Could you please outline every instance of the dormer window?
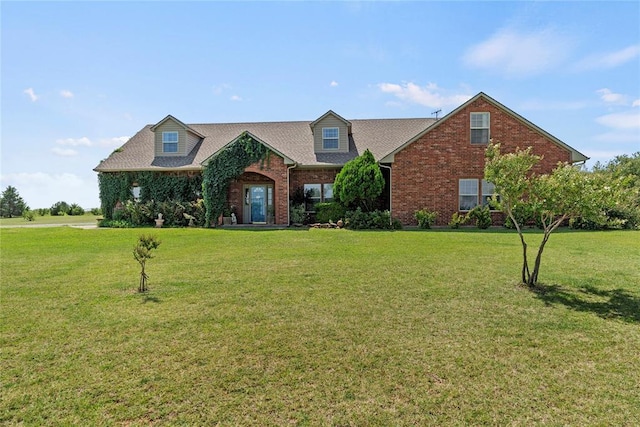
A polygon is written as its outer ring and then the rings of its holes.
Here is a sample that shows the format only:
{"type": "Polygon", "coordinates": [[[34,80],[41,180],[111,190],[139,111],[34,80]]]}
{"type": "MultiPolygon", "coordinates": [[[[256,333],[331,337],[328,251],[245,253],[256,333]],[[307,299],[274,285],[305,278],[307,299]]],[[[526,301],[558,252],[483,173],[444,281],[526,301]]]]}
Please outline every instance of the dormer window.
{"type": "Polygon", "coordinates": [[[163,152],[166,153],[178,153],[178,131],[171,131],[169,132],[162,132],[162,136],[163,152]]]}
{"type": "Polygon", "coordinates": [[[471,113],[470,119],[471,125],[471,144],[488,144],[490,136],[490,116],[488,112],[479,113],[471,113]]]}
{"type": "Polygon", "coordinates": [[[330,127],[328,128],[322,128],[322,142],[323,150],[339,150],[339,127],[330,127]]]}

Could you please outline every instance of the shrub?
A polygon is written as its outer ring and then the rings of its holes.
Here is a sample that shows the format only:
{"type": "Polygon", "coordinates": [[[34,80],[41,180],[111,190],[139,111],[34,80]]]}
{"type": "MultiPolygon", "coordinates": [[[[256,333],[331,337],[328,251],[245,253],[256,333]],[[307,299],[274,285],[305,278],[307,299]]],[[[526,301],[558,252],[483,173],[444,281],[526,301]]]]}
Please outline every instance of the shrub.
{"type": "Polygon", "coordinates": [[[455,212],[452,216],[451,220],[448,224],[450,228],[454,229],[458,229],[461,225],[466,223],[468,219],[469,218],[465,215],[461,215],[457,212],[455,212]]]}
{"type": "Polygon", "coordinates": [[[345,221],[345,227],[356,230],[363,229],[401,229],[402,226],[399,220],[392,220],[390,213],[388,210],[383,211],[377,210],[370,212],[365,212],[360,208],[353,211],[349,211],[345,213],[346,220],[345,221]]]}
{"type": "Polygon", "coordinates": [[[35,217],[35,212],[28,209],[25,209],[22,213],[22,217],[27,221],[34,221],[35,217]]]}
{"type": "Polygon", "coordinates": [[[118,227],[122,228],[122,223],[126,223],[128,227],[145,227],[154,225],[159,213],[163,215],[164,222],[163,227],[181,227],[188,226],[190,221],[187,217],[193,217],[193,224],[199,226],[204,226],[206,218],[205,208],[203,198],[196,201],[187,203],[182,203],[175,201],[160,202],[158,203],[153,201],[141,202],[128,201],[124,204],[122,209],[114,210],[113,217],[113,221],[103,221],[101,226],[110,227],[118,227]]]}
{"type": "Polygon", "coordinates": [[[91,214],[97,216],[103,215],[102,214],[102,210],[99,208],[92,208],[90,211],[91,214]]]}
{"type": "Polygon", "coordinates": [[[292,224],[303,224],[306,218],[305,209],[305,208],[304,204],[296,204],[291,206],[290,211],[290,219],[292,224]]]}
{"type": "MultiPolygon", "coordinates": [[[[534,221],[532,212],[530,206],[525,204],[520,204],[515,206],[512,210],[512,212],[517,222],[522,225],[528,224],[532,224],[534,221]]],[[[511,229],[515,228],[514,224],[510,217],[506,214],[504,225],[504,227],[511,229]]]]}
{"type": "Polygon", "coordinates": [[[154,202],[149,202],[143,203],[131,201],[127,201],[124,205],[124,209],[122,211],[122,217],[120,218],[120,215],[114,215],[114,219],[123,219],[127,221],[134,226],[145,226],[154,224],[153,217],[154,219],[154,202]]]}
{"type": "Polygon", "coordinates": [[[335,202],[315,203],[316,216],[316,220],[321,223],[336,222],[341,219],[345,217],[345,212],[343,208],[339,203],[335,202]]]}
{"type": "Polygon", "coordinates": [[[50,209],[50,214],[53,216],[66,215],[69,211],[69,206],[66,202],[62,201],[59,201],[52,205],[50,209]]]}
{"type": "Polygon", "coordinates": [[[131,228],[132,226],[130,223],[124,220],[118,220],[114,219],[112,220],[102,219],[98,224],[99,227],[114,228],[131,228]]]}
{"type": "Polygon", "coordinates": [[[34,211],[38,214],[36,215],[43,216],[50,215],[50,209],[48,208],[39,208],[34,211]]]}
{"type": "MultiPolygon", "coordinates": [[[[203,199],[198,199],[197,201],[191,202],[185,205],[185,213],[189,215],[194,217],[194,224],[201,227],[205,225],[206,217],[205,207],[203,199]]],[[[187,226],[189,221],[185,219],[187,226]]],[[[234,210],[232,207],[232,213],[234,210]]]]}
{"type": "Polygon", "coordinates": [[[85,210],[80,206],[79,205],[74,203],[70,205],[68,211],[67,210],[68,215],[77,216],[83,215],[85,214],[85,210]]]}
{"type": "Polygon", "coordinates": [[[476,226],[480,229],[486,229],[490,227],[492,223],[491,215],[490,210],[487,206],[478,205],[468,212],[467,217],[476,221],[476,226]]]}
{"type": "Polygon", "coordinates": [[[436,216],[437,218],[438,213],[434,211],[430,211],[426,209],[422,209],[415,212],[414,216],[418,223],[418,227],[424,229],[430,229],[435,222],[436,216]]]}

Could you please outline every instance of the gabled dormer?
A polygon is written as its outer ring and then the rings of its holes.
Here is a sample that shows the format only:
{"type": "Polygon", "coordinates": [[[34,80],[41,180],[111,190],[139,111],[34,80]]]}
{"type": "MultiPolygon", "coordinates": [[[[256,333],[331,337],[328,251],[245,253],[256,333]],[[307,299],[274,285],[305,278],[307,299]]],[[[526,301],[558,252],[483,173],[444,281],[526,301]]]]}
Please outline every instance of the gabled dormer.
{"type": "Polygon", "coordinates": [[[154,141],[154,157],[171,156],[187,156],[195,146],[204,136],[194,130],[173,116],[169,115],[149,129],[155,134],[154,141]]]}
{"type": "Polygon", "coordinates": [[[330,110],[313,122],[310,125],[314,139],[314,153],[345,153],[349,151],[349,136],[351,133],[351,123],[334,112],[330,110]]]}

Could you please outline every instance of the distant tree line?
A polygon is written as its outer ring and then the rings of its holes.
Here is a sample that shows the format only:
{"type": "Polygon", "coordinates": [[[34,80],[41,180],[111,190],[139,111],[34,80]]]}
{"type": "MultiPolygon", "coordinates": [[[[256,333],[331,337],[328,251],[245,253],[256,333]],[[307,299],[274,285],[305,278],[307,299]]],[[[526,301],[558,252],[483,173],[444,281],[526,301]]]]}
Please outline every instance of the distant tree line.
{"type": "MultiPolygon", "coordinates": [[[[66,215],[77,216],[85,214],[85,209],[78,204],[74,203],[70,204],[64,201],[55,202],[50,208],[40,208],[31,210],[19,194],[16,188],[12,186],[8,186],[2,193],[0,197],[0,217],[4,218],[23,217],[28,220],[33,222],[35,215],[43,216],[48,215],[57,216],[66,215]]],[[[91,213],[95,215],[101,215],[100,209],[92,209],[91,213]]]]}

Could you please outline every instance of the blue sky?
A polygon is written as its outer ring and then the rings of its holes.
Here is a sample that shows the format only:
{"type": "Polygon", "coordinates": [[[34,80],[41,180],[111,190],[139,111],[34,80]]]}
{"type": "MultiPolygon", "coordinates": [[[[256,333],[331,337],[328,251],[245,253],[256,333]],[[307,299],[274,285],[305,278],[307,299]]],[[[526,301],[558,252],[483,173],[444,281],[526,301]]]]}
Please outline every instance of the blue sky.
{"type": "Polygon", "coordinates": [[[5,2],[1,4],[1,156],[0,187],[13,185],[31,208],[48,207],[60,199],[87,208],[99,206],[97,175],[91,169],[140,129],[171,114],[186,123],[303,120],[313,121],[330,109],[347,118],[433,117],[432,112],[442,109],[441,117],[481,90],[591,158],[587,165],[640,150],[640,2],[601,2],[5,2]]]}

